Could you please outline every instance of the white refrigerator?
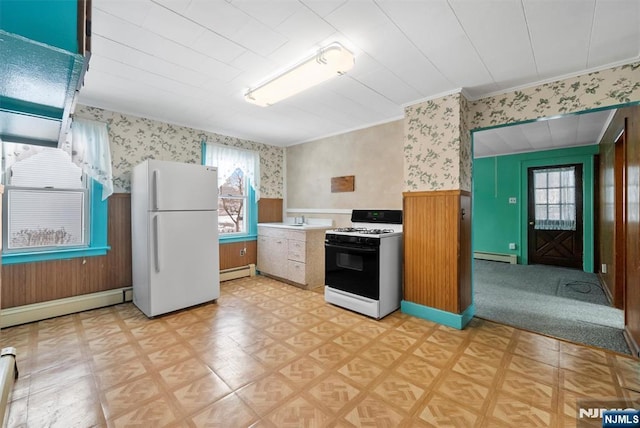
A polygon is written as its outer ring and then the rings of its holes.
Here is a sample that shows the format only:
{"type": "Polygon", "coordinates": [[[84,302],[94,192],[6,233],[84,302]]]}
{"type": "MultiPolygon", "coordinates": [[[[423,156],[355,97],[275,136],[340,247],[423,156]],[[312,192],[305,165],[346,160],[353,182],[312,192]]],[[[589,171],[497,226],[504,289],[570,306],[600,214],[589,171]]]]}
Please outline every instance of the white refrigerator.
{"type": "Polygon", "coordinates": [[[218,208],[218,194],[217,171],[216,167],[165,161],[147,160],[133,168],[131,180],[133,302],[148,318],[207,302],[216,300],[220,293],[219,275],[218,208]]]}

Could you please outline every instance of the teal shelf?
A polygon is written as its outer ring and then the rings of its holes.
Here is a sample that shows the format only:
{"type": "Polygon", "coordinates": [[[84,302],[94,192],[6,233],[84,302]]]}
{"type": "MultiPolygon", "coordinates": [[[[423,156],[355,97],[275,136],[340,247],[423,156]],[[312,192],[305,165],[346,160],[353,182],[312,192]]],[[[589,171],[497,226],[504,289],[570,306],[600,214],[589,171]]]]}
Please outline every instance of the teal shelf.
{"type": "Polygon", "coordinates": [[[76,93],[79,89],[85,69],[85,59],[83,55],[71,52],[17,35],[0,30],[0,66],[0,138],[9,141],[31,141],[46,145],[57,145],[61,132],[66,132],[68,120],[76,93]]]}

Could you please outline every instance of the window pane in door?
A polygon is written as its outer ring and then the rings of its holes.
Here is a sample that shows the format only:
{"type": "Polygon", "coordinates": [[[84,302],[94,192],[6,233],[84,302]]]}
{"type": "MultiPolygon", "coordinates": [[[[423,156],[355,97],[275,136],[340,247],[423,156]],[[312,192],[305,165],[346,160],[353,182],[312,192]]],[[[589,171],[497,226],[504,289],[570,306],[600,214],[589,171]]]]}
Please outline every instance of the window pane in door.
{"type": "Polygon", "coordinates": [[[548,202],[547,199],[547,190],[545,189],[536,189],[535,192],[535,203],[538,204],[545,204],[548,202]]]}
{"type": "Polygon", "coordinates": [[[536,221],[537,220],[546,220],[547,218],[547,206],[546,204],[544,205],[536,205],[535,210],[536,221]]]}
{"type": "Polygon", "coordinates": [[[575,220],[575,216],[576,212],[575,208],[575,204],[566,204],[562,206],[562,220],[575,220]]]}
{"type": "Polygon", "coordinates": [[[556,204],[560,203],[560,189],[548,189],[548,203],[552,204],[556,204]]]}
{"type": "Polygon", "coordinates": [[[547,176],[546,172],[542,172],[536,171],[534,174],[534,179],[535,187],[536,189],[547,188],[547,176]]]}
{"type": "Polygon", "coordinates": [[[555,188],[560,187],[560,174],[557,170],[553,172],[548,172],[548,187],[551,188],[555,188]]]}

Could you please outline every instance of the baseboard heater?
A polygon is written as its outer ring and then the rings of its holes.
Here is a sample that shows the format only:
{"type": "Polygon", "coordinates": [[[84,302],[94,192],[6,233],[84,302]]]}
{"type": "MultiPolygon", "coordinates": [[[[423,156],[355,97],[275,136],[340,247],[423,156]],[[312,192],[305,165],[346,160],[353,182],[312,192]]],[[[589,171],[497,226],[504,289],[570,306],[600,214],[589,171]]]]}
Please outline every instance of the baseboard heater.
{"type": "Polygon", "coordinates": [[[220,281],[226,281],[240,278],[250,276],[256,276],[256,268],[255,264],[249,264],[249,265],[232,268],[226,269],[220,271],[220,281]]]}
{"type": "Polygon", "coordinates": [[[18,376],[18,371],[16,363],[16,348],[12,347],[5,347],[0,353],[0,422],[2,427],[7,426],[7,422],[8,414],[7,410],[10,396],[13,389],[14,383],[18,376]]]}
{"type": "Polygon", "coordinates": [[[132,287],[126,287],[106,291],[60,299],[5,309],[0,312],[0,328],[4,328],[51,318],[122,303],[127,302],[132,300],[132,287]]]}
{"type": "Polygon", "coordinates": [[[517,264],[517,255],[511,254],[494,253],[486,252],[474,252],[473,254],[475,259],[486,260],[494,261],[505,262],[512,264],[517,264]]]}

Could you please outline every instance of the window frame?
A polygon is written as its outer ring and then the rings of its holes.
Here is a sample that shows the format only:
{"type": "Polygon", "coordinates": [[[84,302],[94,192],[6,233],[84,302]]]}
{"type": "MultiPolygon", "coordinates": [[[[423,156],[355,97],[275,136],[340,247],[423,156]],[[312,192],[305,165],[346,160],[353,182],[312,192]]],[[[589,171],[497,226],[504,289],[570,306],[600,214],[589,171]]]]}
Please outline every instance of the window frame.
{"type": "MultiPolygon", "coordinates": [[[[218,234],[218,239],[220,243],[230,243],[257,240],[257,214],[258,206],[255,195],[255,191],[250,180],[245,177],[247,191],[245,196],[246,200],[246,217],[245,221],[246,227],[246,232],[238,232],[218,234]]],[[[202,141],[201,148],[201,161],[202,165],[206,165],[206,156],[207,144],[202,141]]],[[[222,197],[218,192],[218,200],[222,197]]],[[[245,150],[247,149],[238,148],[238,150],[245,150]]],[[[219,192],[218,187],[215,191],[219,192]]],[[[235,147],[231,147],[229,148],[236,149],[235,147]]]]}

